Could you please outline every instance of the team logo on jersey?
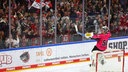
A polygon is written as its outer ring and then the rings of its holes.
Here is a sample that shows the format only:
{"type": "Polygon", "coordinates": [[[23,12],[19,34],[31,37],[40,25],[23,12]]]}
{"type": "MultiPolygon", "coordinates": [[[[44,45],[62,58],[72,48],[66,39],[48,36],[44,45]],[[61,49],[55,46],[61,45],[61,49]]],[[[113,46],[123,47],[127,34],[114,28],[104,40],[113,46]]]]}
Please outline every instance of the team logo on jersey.
{"type": "Polygon", "coordinates": [[[24,52],[24,53],[20,55],[20,59],[25,63],[29,61],[30,56],[28,52],[24,52]]]}

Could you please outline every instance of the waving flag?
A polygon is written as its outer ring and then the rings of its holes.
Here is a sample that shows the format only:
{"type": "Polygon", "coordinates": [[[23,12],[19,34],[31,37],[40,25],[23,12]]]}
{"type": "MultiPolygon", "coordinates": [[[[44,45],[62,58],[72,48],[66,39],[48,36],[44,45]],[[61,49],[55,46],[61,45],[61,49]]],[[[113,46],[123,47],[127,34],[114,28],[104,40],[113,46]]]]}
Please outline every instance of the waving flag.
{"type": "Polygon", "coordinates": [[[40,9],[40,6],[43,7],[46,5],[43,0],[41,0],[41,3],[40,0],[35,0],[32,5],[32,7],[39,9],[40,9]]]}
{"type": "Polygon", "coordinates": [[[52,6],[52,2],[49,0],[34,0],[34,3],[33,1],[32,5],[29,6],[28,9],[29,12],[33,13],[37,12],[38,14],[40,11],[40,6],[43,10],[48,11],[46,10],[51,10],[52,6]],[[41,2],[40,3],[40,1],[41,1],[41,2]]]}

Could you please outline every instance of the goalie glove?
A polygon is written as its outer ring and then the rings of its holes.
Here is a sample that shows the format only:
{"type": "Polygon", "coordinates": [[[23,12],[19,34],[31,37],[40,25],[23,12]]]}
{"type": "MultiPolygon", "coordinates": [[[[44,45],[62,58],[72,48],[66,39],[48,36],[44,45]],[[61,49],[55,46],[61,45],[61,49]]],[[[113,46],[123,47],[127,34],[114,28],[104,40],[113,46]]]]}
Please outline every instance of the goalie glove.
{"type": "Polygon", "coordinates": [[[95,34],[92,32],[89,32],[85,33],[85,37],[88,39],[93,37],[92,36],[95,34]]]}
{"type": "Polygon", "coordinates": [[[88,39],[92,38],[93,34],[94,36],[93,32],[88,33],[88,32],[84,34],[79,32],[76,33],[88,39]]]}

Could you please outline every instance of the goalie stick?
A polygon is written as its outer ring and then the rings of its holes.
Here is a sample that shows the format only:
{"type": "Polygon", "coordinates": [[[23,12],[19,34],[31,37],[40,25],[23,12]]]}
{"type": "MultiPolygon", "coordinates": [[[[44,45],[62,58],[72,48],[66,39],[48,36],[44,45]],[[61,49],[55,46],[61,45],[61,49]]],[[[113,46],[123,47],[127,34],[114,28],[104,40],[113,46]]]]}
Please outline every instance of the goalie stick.
{"type": "Polygon", "coordinates": [[[93,34],[93,32],[86,32],[85,34],[78,31],[77,25],[75,25],[75,29],[77,33],[78,34],[88,39],[88,38],[92,38],[93,34]]]}

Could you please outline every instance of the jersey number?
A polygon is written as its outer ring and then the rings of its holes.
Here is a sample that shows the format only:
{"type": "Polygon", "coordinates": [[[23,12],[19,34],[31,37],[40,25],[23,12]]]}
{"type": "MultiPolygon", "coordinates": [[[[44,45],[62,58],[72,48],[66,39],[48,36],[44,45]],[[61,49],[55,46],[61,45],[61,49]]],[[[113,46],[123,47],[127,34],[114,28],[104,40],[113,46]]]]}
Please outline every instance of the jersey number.
{"type": "Polygon", "coordinates": [[[102,44],[103,46],[107,46],[107,41],[105,40],[103,40],[102,44]]]}

